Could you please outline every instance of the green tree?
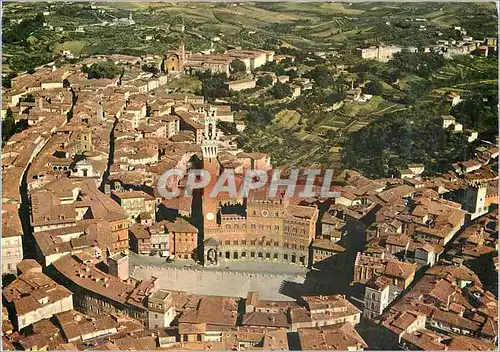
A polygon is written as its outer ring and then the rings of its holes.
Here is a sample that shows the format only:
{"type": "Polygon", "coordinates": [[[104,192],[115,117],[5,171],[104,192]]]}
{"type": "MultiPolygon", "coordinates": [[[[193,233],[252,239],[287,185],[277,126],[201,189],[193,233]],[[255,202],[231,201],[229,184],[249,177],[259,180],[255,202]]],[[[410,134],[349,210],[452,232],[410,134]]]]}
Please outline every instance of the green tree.
{"type": "Polygon", "coordinates": [[[246,66],[244,62],[240,60],[235,60],[231,62],[230,67],[231,72],[235,73],[238,72],[245,72],[246,70],[246,66]]]}
{"type": "Polygon", "coordinates": [[[144,64],[142,67],[142,69],[143,71],[153,73],[155,75],[159,74],[160,71],[156,65],[152,64],[144,64]]]}
{"type": "Polygon", "coordinates": [[[225,74],[217,74],[213,75],[209,71],[198,74],[198,79],[202,80],[202,92],[201,92],[204,97],[208,99],[213,98],[220,98],[229,96],[229,91],[225,83],[225,81],[227,78],[225,74]]]}
{"type": "Polygon", "coordinates": [[[285,83],[277,83],[272,87],[270,91],[273,96],[277,99],[282,99],[286,97],[288,97],[292,95],[292,89],[290,85],[285,83]]]}
{"type": "Polygon", "coordinates": [[[110,79],[116,77],[122,73],[122,69],[110,61],[95,63],[89,66],[82,66],[82,71],[87,73],[89,79],[97,79],[106,78],[110,79]]]}
{"type": "Polygon", "coordinates": [[[29,102],[34,103],[35,101],[35,99],[32,94],[27,94],[23,100],[25,102],[29,102]]]}
{"type": "Polygon", "coordinates": [[[14,78],[18,75],[15,73],[10,73],[4,77],[2,77],[2,86],[5,88],[11,88],[11,82],[12,78],[14,78]]]}
{"type": "Polygon", "coordinates": [[[236,128],[236,124],[233,122],[222,121],[218,121],[217,124],[218,127],[225,133],[234,135],[238,133],[237,129],[236,128]]]}
{"type": "Polygon", "coordinates": [[[377,95],[379,96],[382,94],[383,90],[382,84],[378,81],[370,81],[365,85],[364,90],[365,93],[373,95],[377,95]]]}
{"type": "Polygon", "coordinates": [[[265,87],[269,86],[273,84],[273,78],[269,75],[265,75],[260,77],[259,78],[256,83],[258,87],[265,87]]]}
{"type": "Polygon", "coordinates": [[[286,74],[287,75],[292,79],[297,78],[298,76],[297,70],[292,69],[292,70],[287,71],[286,74]]]}
{"type": "Polygon", "coordinates": [[[445,65],[445,60],[443,56],[436,53],[425,53],[421,52],[417,53],[405,52],[401,52],[395,54],[390,62],[395,68],[404,72],[411,73],[418,75],[422,77],[429,77],[432,73],[437,71],[445,65]]]}
{"type": "Polygon", "coordinates": [[[4,43],[12,44],[21,42],[25,43],[26,39],[31,35],[36,34],[40,31],[43,26],[44,21],[44,17],[42,13],[38,13],[34,18],[28,18],[24,19],[18,24],[12,27],[7,30],[4,30],[2,38],[4,43]]]}
{"type": "Polygon", "coordinates": [[[4,142],[8,140],[16,131],[16,123],[11,110],[7,109],[6,117],[5,118],[2,122],[2,139],[4,142]]]}
{"type": "Polygon", "coordinates": [[[248,111],[247,118],[249,122],[251,122],[250,126],[260,126],[269,124],[274,117],[274,112],[272,109],[261,107],[256,107],[258,108],[253,108],[248,111]]]}
{"type": "Polygon", "coordinates": [[[333,84],[334,82],[333,76],[331,70],[330,70],[323,66],[316,66],[314,69],[309,71],[305,74],[303,76],[314,80],[315,85],[321,88],[325,88],[333,84]]]}

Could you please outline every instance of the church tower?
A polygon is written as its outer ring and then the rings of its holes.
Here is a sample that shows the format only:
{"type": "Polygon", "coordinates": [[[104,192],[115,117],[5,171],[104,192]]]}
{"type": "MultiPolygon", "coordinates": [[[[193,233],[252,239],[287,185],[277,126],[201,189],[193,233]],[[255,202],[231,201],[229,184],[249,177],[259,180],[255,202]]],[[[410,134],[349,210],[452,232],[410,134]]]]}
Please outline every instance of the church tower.
{"type": "Polygon", "coordinates": [[[217,199],[209,197],[210,193],[217,181],[217,177],[219,174],[219,163],[217,158],[218,152],[218,140],[216,130],[216,122],[214,118],[210,117],[205,117],[205,128],[204,137],[201,145],[203,156],[203,169],[209,172],[211,176],[211,182],[203,190],[203,201],[202,205],[204,230],[216,228],[217,226],[217,214],[218,208],[217,203],[217,199]]]}
{"type": "Polygon", "coordinates": [[[169,50],[163,58],[160,66],[163,73],[167,74],[171,72],[184,72],[186,61],[185,43],[185,39],[184,32],[185,28],[184,23],[181,28],[181,34],[179,44],[177,50],[169,50]]]}
{"type": "Polygon", "coordinates": [[[92,132],[91,127],[87,126],[81,131],[80,138],[80,152],[91,151],[93,150],[92,137],[92,132]]]}

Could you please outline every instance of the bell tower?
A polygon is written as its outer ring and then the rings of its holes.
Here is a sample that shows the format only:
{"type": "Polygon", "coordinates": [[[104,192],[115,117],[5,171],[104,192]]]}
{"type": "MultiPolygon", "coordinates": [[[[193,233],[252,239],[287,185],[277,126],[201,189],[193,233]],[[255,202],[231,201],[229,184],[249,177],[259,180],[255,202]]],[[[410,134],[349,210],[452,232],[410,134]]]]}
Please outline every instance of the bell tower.
{"type": "Polygon", "coordinates": [[[219,163],[217,158],[218,152],[218,141],[216,129],[216,122],[214,118],[210,117],[206,117],[204,122],[205,124],[205,128],[203,140],[201,145],[203,156],[203,169],[209,172],[211,176],[211,181],[203,190],[203,201],[202,205],[204,221],[204,229],[212,229],[217,227],[217,214],[218,208],[217,203],[217,199],[209,196],[217,181],[217,177],[219,173],[219,163]]]}
{"type": "Polygon", "coordinates": [[[465,193],[465,199],[463,204],[463,208],[468,212],[471,220],[473,220],[482,215],[488,212],[488,206],[486,203],[487,183],[479,181],[473,181],[469,183],[465,193]]]}

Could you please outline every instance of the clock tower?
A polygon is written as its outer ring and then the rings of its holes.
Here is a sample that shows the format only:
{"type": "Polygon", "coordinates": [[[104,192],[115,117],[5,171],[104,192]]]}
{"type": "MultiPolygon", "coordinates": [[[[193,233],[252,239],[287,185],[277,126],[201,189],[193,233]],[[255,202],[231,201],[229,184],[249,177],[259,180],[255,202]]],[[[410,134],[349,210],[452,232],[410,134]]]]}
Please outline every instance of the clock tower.
{"type": "Polygon", "coordinates": [[[203,222],[204,232],[208,229],[215,229],[217,226],[217,211],[218,213],[217,199],[209,197],[209,195],[216,183],[219,172],[219,163],[217,158],[218,152],[218,140],[216,130],[216,120],[212,117],[205,117],[205,126],[204,137],[201,145],[203,154],[203,169],[209,172],[211,176],[211,181],[203,190],[203,201],[202,205],[203,215],[203,222]]]}

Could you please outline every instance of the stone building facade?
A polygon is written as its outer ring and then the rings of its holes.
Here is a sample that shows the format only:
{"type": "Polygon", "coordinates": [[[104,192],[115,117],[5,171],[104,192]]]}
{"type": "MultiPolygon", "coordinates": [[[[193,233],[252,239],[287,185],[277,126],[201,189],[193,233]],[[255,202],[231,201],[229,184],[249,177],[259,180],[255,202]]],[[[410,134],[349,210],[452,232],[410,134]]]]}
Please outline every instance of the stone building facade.
{"type": "Polygon", "coordinates": [[[285,199],[275,200],[249,200],[247,204],[246,215],[222,215],[218,209],[220,220],[215,228],[205,229],[205,238],[213,238],[219,242],[219,257],[228,260],[250,260],[284,262],[293,263],[307,266],[309,262],[309,247],[314,237],[318,210],[314,207],[291,205],[285,199]]]}
{"type": "Polygon", "coordinates": [[[315,236],[316,224],[318,217],[318,209],[313,206],[306,206],[290,204],[287,198],[279,195],[273,198],[269,198],[256,192],[251,194],[241,203],[241,199],[224,197],[218,198],[208,197],[215,184],[220,167],[217,158],[218,149],[215,122],[207,117],[204,139],[202,145],[204,169],[210,172],[213,181],[203,191],[202,207],[203,211],[204,261],[206,265],[218,264],[218,259],[233,260],[269,261],[293,263],[305,266],[309,265],[309,247],[315,236]],[[210,242],[210,248],[206,245],[210,242]]]}
{"type": "Polygon", "coordinates": [[[118,192],[112,191],[112,197],[116,202],[122,206],[129,216],[130,220],[134,221],[139,218],[140,214],[148,214],[151,219],[155,220],[156,216],[156,203],[154,198],[148,194],[143,191],[126,191],[118,192]]]}
{"type": "Polygon", "coordinates": [[[3,204],[2,215],[3,219],[2,220],[2,274],[16,273],[17,267],[16,269],[17,264],[23,260],[23,250],[22,246],[23,242],[22,240],[23,232],[21,223],[17,214],[17,205],[12,204],[3,204]]]}

